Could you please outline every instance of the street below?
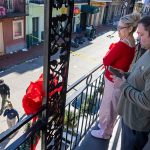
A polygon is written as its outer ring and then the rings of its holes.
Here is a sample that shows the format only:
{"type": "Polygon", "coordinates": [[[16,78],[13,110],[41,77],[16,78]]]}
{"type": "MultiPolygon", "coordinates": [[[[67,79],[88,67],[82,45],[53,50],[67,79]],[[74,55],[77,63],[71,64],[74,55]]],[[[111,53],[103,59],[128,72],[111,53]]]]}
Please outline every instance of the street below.
{"type": "MultiPolygon", "coordinates": [[[[118,38],[117,32],[114,33],[114,31],[108,31],[110,32],[100,33],[100,34],[97,38],[92,41],[88,41],[85,37],[86,42],[79,46],[79,48],[71,48],[70,63],[69,68],[68,85],[70,85],[86,74],[99,64],[102,64],[102,59],[108,50],[109,46],[112,42],[117,42],[118,38]],[[114,35],[110,36],[108,36],[112,34],[114,35]]],[[[5,83],[10,86],[10,100],[15,108],[18,112],[21,119],[24,114],[24,111],[22,105],[22,99],[25,93],[27,88],[32,80],[33,82],[37,80],[40,75],[43,71],[43,57],[39,57],[25,62],[19,65],[10,68],[0,73],[0,77],[4,79],[5,83]]],[[[0,133],[1,133],[7,129],[7,125],[6,118],[1,115],[0,118],[1,125],[0,126],[0,133]]],[[[0,149],[2,149],[12,142],[17,136],[17,135],[6,144],[2,145],[0,143],[0,149]]]]}

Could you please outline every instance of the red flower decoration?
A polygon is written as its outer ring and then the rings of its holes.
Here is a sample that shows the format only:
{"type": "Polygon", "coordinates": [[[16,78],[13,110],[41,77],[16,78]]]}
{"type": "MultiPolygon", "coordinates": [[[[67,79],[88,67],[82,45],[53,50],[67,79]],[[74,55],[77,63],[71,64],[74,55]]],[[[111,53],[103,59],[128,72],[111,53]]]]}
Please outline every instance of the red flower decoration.
{"type": "MultiPolygon", "coordinates": [[[[34,114],[39,111],[39,110],[42,106],[42,102],[44,97],[43,84],[43,74],[41,74],[41,75],[37,81],[35,82],[31,82],[29,86],[26,91],[26,93],[23,98],[22,103],[22,107],[23,105],[24,110],[27,115],[34,114]]],[[[50,97],[57,92],[61,92],[62,88],[62,86],[58,86],[57,88],[58,82],[58,78],[55,77],[53,81],[49,83],[51,87],[52,86],[56,87],[53,91],[49,93],[49,95],[50,97]]]]}
{"type": "MultiPolygon", "coordinates": [[[[44,97],[43,84],[43,74],[41,74],[39,78],[36,82],[31,82],[26,91],[26,93],[23,98],[22,103],[24,110],[27,115],[34,114],[39,111],[42,106],[42,102],[44,97]]],[[[52,74],[53,79],[54,78],[53,80],[49,82],[50,86],[54,87],[54,90],[53,91],[49,93],[49,97],[53,96],[56,92],[57,93],[61,92],[62,88],[62,84],[58,85],[58,78],[53,76],[52,74]]],[[[36,147],[40,139],[40,136],[37,136],[36,139],[35,143],[33,144],[31,149],[36,150],[36,147]]],[[[38,120],[38,116],[37,116],[33,118],[32,123],[33,124],[38,120]]]]}
{"type": "Polygon", "coordinates": [[[25,95],[24,96],[22,101],[23,107],[25,111],[25,112],[27,115],[36,113],[40,108],[42,105],[42,100],[44,95],[43,94],[42,88],[43,87],[39,86],[38,82],[32,83],[34,82],[31,82],[27,90],[25,95]]]}

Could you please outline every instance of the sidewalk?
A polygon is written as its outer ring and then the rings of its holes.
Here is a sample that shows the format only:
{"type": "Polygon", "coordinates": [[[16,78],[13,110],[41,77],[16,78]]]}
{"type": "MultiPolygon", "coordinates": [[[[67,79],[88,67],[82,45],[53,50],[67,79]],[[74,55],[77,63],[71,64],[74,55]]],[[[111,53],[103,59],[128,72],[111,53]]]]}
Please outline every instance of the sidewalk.
{"type": "MultiPolygon", "coordinates": [[[[43,44],[38,44],[40,45],[35,45],[31,47],[26,51],[19,51],[14,53],[1,56],[0,57],[0,71],[6,70],[7,69],[15,65],[17,65],[26,61],[43,55],[43,44]]],[[[105,32],[106,32],[113,29],[113,27],[109,25],[100,25],[102,26],[96,27],[96,32],[97,36],[98,36],[104,33],[105,32]]],[[[72,37],[73,39],[76,35],[74,32],[72,35],[72,37]]]]}
{"type": "Polygon", "coordinates": [[[43,44],[41,44],[33,46],[26,51],[19,51],[12,54],[8,54],[6,55],[0,56],[0,71],[7,69],[15,65],[22,63],[26,61],[40,56],[43,55],[43,44]]]}

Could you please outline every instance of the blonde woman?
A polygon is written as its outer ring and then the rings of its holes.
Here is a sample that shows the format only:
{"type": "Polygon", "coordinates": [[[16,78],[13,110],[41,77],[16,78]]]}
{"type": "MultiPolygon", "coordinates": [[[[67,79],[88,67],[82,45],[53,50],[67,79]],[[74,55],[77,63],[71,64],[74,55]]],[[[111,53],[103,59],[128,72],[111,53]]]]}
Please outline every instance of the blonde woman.
{"type": "Polygon", "coordinates": [[[125,72],[127,72],[134,57],[135,53],[135,40],[133,36],[133,34],[136,30],[138,23],[140,19],[140,15],[136,13],[131,13],[133,14],[126,15],[120,18],[117,29],[120,40],[116,43],[111,44],[109,48],[109,50],[103,59],[103,63],[104,65],[106,70],[104,75],[105,83],[104,93],[102,102],[100,107],[99,114],[99,125],[98,123],[99,130],[93,130],[91,131],[91,135],[97,138],[108,139],[111,137],[113,129],[117,115],[117,105],[119,98],[120,94],[120,90],[115,88],[114,85],[113,78],[112,80],[112,75],[108,69],[108,66],[113,66],[111,67],[116,68],[125,72]]]}

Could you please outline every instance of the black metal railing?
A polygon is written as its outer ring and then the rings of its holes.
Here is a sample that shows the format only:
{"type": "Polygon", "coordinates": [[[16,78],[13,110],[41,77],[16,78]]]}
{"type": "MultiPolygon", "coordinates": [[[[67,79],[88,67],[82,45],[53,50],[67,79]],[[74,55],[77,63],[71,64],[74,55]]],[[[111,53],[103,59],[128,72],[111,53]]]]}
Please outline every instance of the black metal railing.
{"type": "Polygon", "coordinates": [[[83,77],[70,87],[67,92],[68,96],[70,91],[72,93],[72,90],[75,90],[75,92],[68,97],[66,102],[65,113],[64,128],[62,144],[63,148],[65,149],[69,148],[70,149],[74,149],[79,143],[84,136],[95,121],[97,120],[99,107],[102,98],[103,92],[104,82],[103,77],[103,73],[104,72],[100,71],[101,65],[94,69],[87,75],[83,77]]]}
{"type": "MultiPolygon", "coordinates": [[[[98,116],[99,105],[100,105],[103,94],[104,83],[103,76],[103,72],[102,65],[99,65],[86,75],[82,77],[68,88],[67,93],[67,97],[65,109],[65,113],[64,126],[62,141],[62,149],[74,149],[79,143],[84,136],[92,125],[97,120],[98,116]]],[[[25,128],[24,125],[27,128],[27,125],[30,124],[29,126],[21,136],[20,136],[11,144],[6,148],[6,150],[23,149],[27,150],[27,146],[28,147],[32,150],[35,142],[35,137],[40,136],[41,131],[46,127],[45,121],[40,118],[41,115],[44,110],[45,112],[46,106],[43,106],[40,111],[33,115],[26,116],[13,127],[4,132],[0,135],[0,143],[5,142],[6,139],[20,130],[25,128]],[[37,121],[33,124],[31,124],[31,120],[36,117],[38,117],[38,121],[37,121]]],[[[143,50],[142,51],[139,42],[137,42],[136,49],[136,53],[135,58],[133,62],[134,63],[137,61],[142,54],[143,50]]]]}
{"type": "Polygon", "coordinates": [[[7,12],[8,14],[11,13],[25,13],[25,6],[26,2],[25,1],[15,0],[8,0],[10,1],[6,0],[4,0],[0,2],[0,6],[5,8],[5,12],[7,16],[7,12]]]}
{"type": "Polygon", "coordinates": [[[4,1],[0,1],[0,18],[8,17],[23,16],[24,16],[26,12],[25,8],[26,2],[24,1],[16,0],[12,0],[6,1],[8,0],[2,0],[4,1]]]}
{"type": "MultiPolygon", "coordinates": [[[[67,91],[68,97],[66,103],[65,111],[64,128],[63,136],[62,141],[62,149],[66,149],[69,147],[70,149],[74,149],[78,144],[83,137],[87,132],[93,123],[97,120],[99,107],[103,92],[104,81],[103,78],[103,71],[99,69],[103,66],[101,64],[86,75],[81,78],[71,86],[69,87],[67,91]]],[[[12,150],[17,149],[21,150],[24,149],[24,150],[28,149],[28,148],[32,150],[34,146],[35,142],[37,135],[38,133],[38,138],[40,138],[40,133],[46,126],[45,121],[40,118],[41,114],[46,108],[46,106],[43,106],[39,112],[33,115],[26,116],[25,118],[20,121],[13,127],[4,132],[0,135],[0,143],[5,142],[9,137],[17,132],[23,128],[25,128],[24,125],[27,128],[24,133],[19,136],[15,141],[6,148],[4,149],[8,150],[12,150]],[[33,124],[31,124],[31,120],[36,117],[38,117],[38,121],[37,121],[33,124]],[[28,127],[26,126],[30,123],[28,127]]]]}
{"type": "Polygon", "coordinates": [[[31,148],[34,143],[34,138],[37,132],[41,131],[44,126],[45,126],[44,121],[39,118],[37,122],[36,122],[32,125],[29,126],[31,127],[27,127],[28,124],[32,122],[31,121],[33,118],[41,116],[42,111],[45,110],[45,106],[43,106],[37,113],[33,115],[25,116],[24,119],[23,119],[16,124],[16,125],[0,134],[0,141],[1,145],[6,140],[11,137],[9,136],[15,135],[18,131],[19,133],[19,130],[23,128],[25,129],[24,127],[26,124],[26,129],[24,133],[19,137],[11,144],[6,148],[4,149],[9,150],[22,149],[27,150],[23,148],[25,147],[29,147],[29,149],[31,148]]]}
{"type": "MultiPolygon", "coordinates": [[[[82,77],[68,88],[67,93],[67,97],[65,109],[65,113],[64,126],[62,141],[62,149],[74,149],[79,143],[84,136],[95,121],[97,120],[98,116],[99,105],[100,105],[103,94],[104,82],[103,78],[103,74],[102,65],[99,65],[86,75],[82,77]]],[[[40,137],[40,133],[46,126],[45,121],[40,118],[41,115],[44,110],[45,112],[46,106],[43,106],[40,111],[33,115],[26,116],[25,118],[18,122],[15,126],[8,130],[4,132],[0,135],[0,143],[5,142],[5,140],[26,126],[30,123],[29,127],[25,131],[22,135],[17,138],[13,143],[6,148],[6,150],[23,149],[27,150],[27,146],[28,147],[32,149],[36,139],[35,138],[38,134],[38,138],[40,137]],[[33,124],[31,124],[31,120],[36,117],[38,117],[38,121],[37,121],[33,124]]],[[[134,63],[138,60],[141,55],[142,51],[139,43],[138,41],[136,48],[136,54],[135,58],[133,62],[134,63]]]]}

